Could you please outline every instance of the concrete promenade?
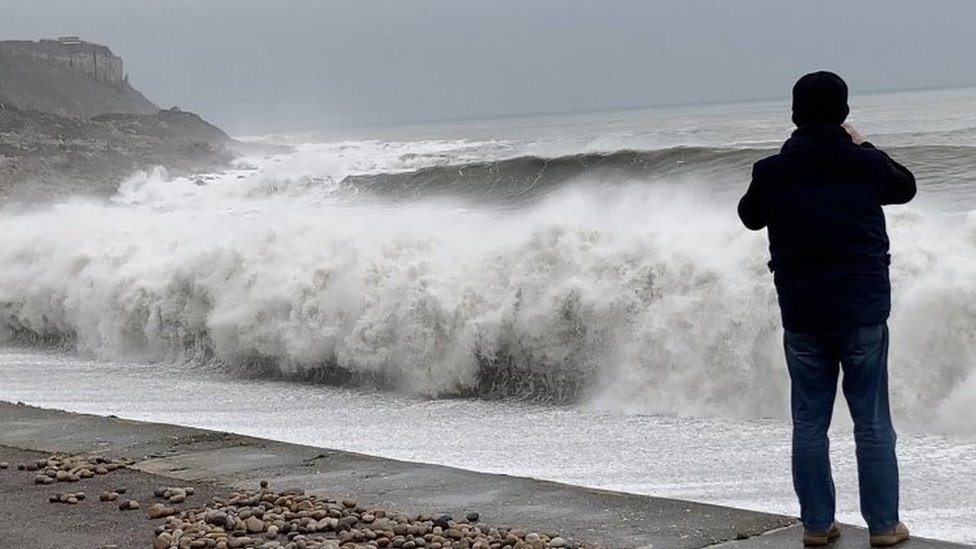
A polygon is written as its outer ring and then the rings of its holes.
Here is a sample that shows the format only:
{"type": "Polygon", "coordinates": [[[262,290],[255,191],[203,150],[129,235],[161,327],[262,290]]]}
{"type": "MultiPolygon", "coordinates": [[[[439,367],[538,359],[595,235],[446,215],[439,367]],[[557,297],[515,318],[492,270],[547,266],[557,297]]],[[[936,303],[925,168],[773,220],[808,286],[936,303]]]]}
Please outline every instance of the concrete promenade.
{"type": "MultiPolygon", "coordinates": [[[[361,503],[413,513],[448,514],[458,518],[477,511],[482,524],[556,533],[574,543],[586,543],[612,548],[692,549],[706,547],[737,549],[800,547],[801,528],[793,518],[710,505],[577,487],[558,483],[407,462],[190,428],[62,412],[0,402],[0,460],[13,466],[0,472],[0,549],[129,548],[152,547],[153,530],[163,519],[148,520],[145,511],[157,486],[195,486],[197,493],[194,505],[235,488],[255,488],[262,479],[279,488],[297,488],[336,500],[353,499],[361,503]],[[71,484],[33,485],[33,473],[16,470],[16,464],[45,456],[49,453],[86,454],[131,458],[137,462],[131,468],[71,484]],[[98,493],[124,486],[127,497],[143,503],[140,511],[119,511],[117,505],[98,502],[98,493]],[[88,497],[78,505],[52,504],[46,500],[52,492],[69,490],[85,491],[88,497]]],[[[840,540],[831,546],[840,549],[869,547],[865,530],[846,526],[840,540]]],[[[900,546],[905,549],[965,547],[952,543],[916,539],[900,546]]]]}

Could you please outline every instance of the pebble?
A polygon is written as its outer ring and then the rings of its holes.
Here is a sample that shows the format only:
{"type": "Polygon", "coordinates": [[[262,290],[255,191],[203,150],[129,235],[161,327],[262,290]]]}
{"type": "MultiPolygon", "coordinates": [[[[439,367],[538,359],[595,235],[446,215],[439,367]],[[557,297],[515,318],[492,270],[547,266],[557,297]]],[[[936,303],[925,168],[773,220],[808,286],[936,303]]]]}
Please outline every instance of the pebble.
{"type": "Polygon", "coordinates": [[[10,466],[9,462],[0,462],[0,469],[8,469],[10,466]]]}
{"type": "Polygon", "coordinates": [[[119,509],[123,511],[130,510],[139,510],[140,506],[139,502],[135,500],[125,500],[119,504],[119,509]]]}
{"type": "Polygon", "coordinates": [[[476,512],[470,512],[466,515],[466,519],[470,522],[478,522],[480,518],[480,514],[476,512]]]}
{"type": "Polygon", "coordinates": [[[551,539],[548,546],[555,548],[561,548],[566,547],[567,543],[565,539],[558,536],[551,539]]]}
{"type": "Polygon", "coordinates": [[[37,474],[34,479],[35,484],[39,484],[46,485],[54,483],[55,479],[43,474],[37,474]]]}
{"type": "Polygon", "coordinates": [[[173,538],[172,534],[164,531],[157,536],[154,541],[153,545],[153,549],[169,549],[172,544],[173,538]]]}
{"type": "Polygon", "coordinates": [[[248,533],[260,533],[264,531],[265,527],[265,522],[257,517],[251,516],[245,520],[246,529],[248,533]]]}
{"type": "Polygon", "coordinates": [[[160,503],[155,503],[149,507],[147,512],[150,519],[161,518],[171,516],[175,514],[175,510],[160,503]]]}
{"type": "Polygon", "coordinates": [[[108,502],[115,501],[120,495],[116,492],[104,492],[100,494],[99,500],[103,502],[108,502]]]}

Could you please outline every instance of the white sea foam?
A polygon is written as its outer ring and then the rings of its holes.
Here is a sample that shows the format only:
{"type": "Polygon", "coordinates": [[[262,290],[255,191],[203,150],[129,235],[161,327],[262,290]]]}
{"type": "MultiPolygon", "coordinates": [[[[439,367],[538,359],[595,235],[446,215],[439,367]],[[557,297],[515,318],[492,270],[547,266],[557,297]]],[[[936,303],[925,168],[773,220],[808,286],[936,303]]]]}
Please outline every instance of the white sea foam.
{"type": "MultiPolygon", "coordinates": [[[[438,200],[391,204],[359,199],[340,185],[343,175],[414,168],[476,155],[477,143],[441,141],[412,148],[377,142],[301,146],[296,154],[246,161],[240,170],[198,181],[192,178],[170,180],[162,173],[140,174],[127,181],[110,203],[77,200],[40,209],[0,212],[0,337],[25,334],[69,337],[81,352],[104,359],[170,361],[206,355],[232,368],[257,367],[292,376],[337,369],[411,393],[437,397],[487,389],[540,398],[583,400],[594,407],[684,415],[784,417],[787,379],[782,364],[779,322],[763,236],[742,229],[728,200],[712,192],[707,172],[687,181],[642,181],[609,189],[581,180],[517,210],[438,200]]],[[[892,384],[897,415],[922,429],[974,433],[976,428],[958,417],[976,401],[973,350],[976,332],[975,221],[950,221],[918,208],[891,209],[896,314],[892,317],[892,384]]]]}

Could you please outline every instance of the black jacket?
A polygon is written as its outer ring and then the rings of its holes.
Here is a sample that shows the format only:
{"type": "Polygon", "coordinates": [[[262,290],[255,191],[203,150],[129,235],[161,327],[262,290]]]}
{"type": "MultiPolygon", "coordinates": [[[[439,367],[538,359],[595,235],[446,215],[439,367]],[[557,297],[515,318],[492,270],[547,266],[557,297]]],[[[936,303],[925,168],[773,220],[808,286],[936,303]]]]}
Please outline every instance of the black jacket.
{"type": "Polygon", "coordinates": [[[889,245],[882,205],[907,203],[916,193],[915,179],[911,172],[868,143],[855,145],[844,128],[833,124],[799,127],[778,153],[754,164],[751,185],[739,203],[738,213],[745,226],[753,231],[767,228],[771,258],[769,266],[774,275],[784,328],[792,332],[812,332],[853,327],[884,322],[890,313],[889,245]]]}

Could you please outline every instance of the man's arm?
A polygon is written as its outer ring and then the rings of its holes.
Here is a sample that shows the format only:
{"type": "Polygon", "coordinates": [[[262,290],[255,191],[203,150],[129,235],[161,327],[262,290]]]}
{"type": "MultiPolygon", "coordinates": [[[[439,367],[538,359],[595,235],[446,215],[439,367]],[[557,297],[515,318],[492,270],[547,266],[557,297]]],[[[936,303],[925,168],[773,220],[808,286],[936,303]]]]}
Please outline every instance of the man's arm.
{"type": "Polygon", "coordinates": [[[916,181],[913,174],[906,168],[883,153],[886,160],[880,191],[880,201],[882,205],[893,204],[904,204],[910,201],[915,195],[917,191],[916,181]]]}
{"type": "Polygon", "coordinates": [[[856,129],[848,123],[841,124],[848,132],[856,145],[877,150],[885,159],[885,164],[880,189],[879,197],[881,205],[896,204],[904,204],[908,202],[915,196],[917,189],[914,175],[906,168],[892,159],[885,153],[874,147],[871,143],[866,141],[856,129]]]}
{"type": "Polygon", "coordinates": [[[747,191],[738,204],[738,214],[741,220],[746,227],[751,230],[760,230],[766,227],[767,223],[767,217],[759,195],[759,183],[756,177],[756,171],[754,166],[751,182],[747,191]]]}

